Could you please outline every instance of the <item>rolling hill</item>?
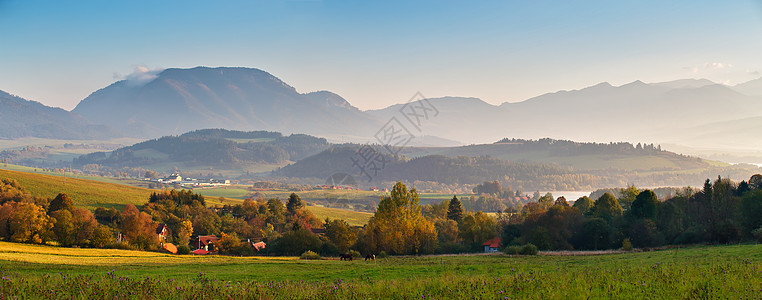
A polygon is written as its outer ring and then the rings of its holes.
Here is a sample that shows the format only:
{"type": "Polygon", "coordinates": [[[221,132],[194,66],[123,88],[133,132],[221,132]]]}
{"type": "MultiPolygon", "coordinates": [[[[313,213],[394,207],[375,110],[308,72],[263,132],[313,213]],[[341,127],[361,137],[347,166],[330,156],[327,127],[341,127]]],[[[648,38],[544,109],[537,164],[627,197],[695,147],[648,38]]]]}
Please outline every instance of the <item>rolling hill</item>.
{"type": "Polygon", "coordinates": [[[258,131],[248,132],[219,129],[196,130],[177,136],[168,136],[139,143],[131,146],[120,148],[110,152],[95,152],[73,159],[74,166],[80,167],[89,164],[96,164],[110,168],[135,167],[147,168],[165,172],[171,171],[167,166],[198,170],[210,167],[214,170],[218,169],[250,170],[241,166],[277,166],[306,157],[328,148],[329,145],[325,139],[301,134],[295,134],[284,136],[278,132],[258,131]]]}
{"type": "Polygon", "coordinates": [[[405,156],[394,156],[381,152],[382,158],[375,159],[373,164],[360,163],[365,172],[355,163],[361,159],[359,145],[347,145],[337,146],[284,167],[274,173],[279,176],[322,179],[323,181],[335,174],[350,174],[359,184],[383,186],[387,183],[400,180],[410,182],[428,182],[447,185],[477,184],[485,181],[498,180],[505,186],[524,191],[539,190],[590,190],[599,188],[632,184],[639,186],[680,186],[695,185],[707,178],[714,178],[719,175],[737,180],[744,180],[753,174],[761,172],[759,168],[749,165],[735,166],[677,154],[662,150],[658,146],[623,143],[583,143],[561,140],[543,139],[537,140],[504,139],[496,143],[455,147],[407,147],[399,153],[405,156]]]}
{"type": "MultiPolygon", "coordinates": [[[[127,204],[140,206],[148,202],[150,194],[156,191],[112,182],[108,180],[101,181],[44,174],[16,171],[0,168],[0,179],[8,178],[17,180],[25,190],[34,196],[53,198],[59,193],[63,192],[70,196],[76,206],[92,210],[98,207],[116,208],[120,210],[127,204]]],[[[341,209],[313,206],[306,207],[322,220],[326,218],[345,220],[355,227],[365,225],[372,214],[341,209]]],[[[236,199],[204,196],[208,205],[241,204],[243,199],[236,199]]]]}

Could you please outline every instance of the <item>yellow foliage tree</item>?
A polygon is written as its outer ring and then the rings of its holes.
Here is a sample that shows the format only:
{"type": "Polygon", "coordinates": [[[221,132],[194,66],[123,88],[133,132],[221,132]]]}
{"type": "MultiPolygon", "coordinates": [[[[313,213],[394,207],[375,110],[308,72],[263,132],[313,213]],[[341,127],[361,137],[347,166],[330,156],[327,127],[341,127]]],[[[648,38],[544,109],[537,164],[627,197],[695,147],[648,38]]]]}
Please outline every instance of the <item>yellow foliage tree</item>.
{"type": "Polygon", "coordinates": [[[374,215],[365,228],[363,236],[366,247],[371,251],[383,251],[393,254],[415,254],[432,253],[437,245],[437,232],[433,223],[425,218],[421,212],[421,206],[416,189],[408,191],[406,186],[399,181],[392,189],[390,196],[382,198],[374,215]]]}

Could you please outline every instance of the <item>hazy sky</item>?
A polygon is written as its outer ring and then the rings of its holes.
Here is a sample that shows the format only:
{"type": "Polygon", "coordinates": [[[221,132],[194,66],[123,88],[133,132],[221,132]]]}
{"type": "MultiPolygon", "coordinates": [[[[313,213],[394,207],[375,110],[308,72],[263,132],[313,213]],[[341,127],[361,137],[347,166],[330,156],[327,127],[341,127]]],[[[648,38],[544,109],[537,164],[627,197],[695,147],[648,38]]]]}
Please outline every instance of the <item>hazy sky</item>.
{"type": "Polygon", "coordinates": [[[152,69],[203,66],[242,66],[259,68],[269,72],[303,92],[329,90],[339,94],[361,109],[379,108],[406,101],[417,91],[428,97],[451,96],[473,96],[494,104],[518,101],[547,92],[585,87],[604,81],[617,85],[637,80],[653,82],[687,78],[706,78],[731,85],[760,77],[762,70],[762,3],[758,1],[590,1],[287,1],[68,1],[0,0],[0,90],[69,110],[90,93],[145,67],[152,69]]]}

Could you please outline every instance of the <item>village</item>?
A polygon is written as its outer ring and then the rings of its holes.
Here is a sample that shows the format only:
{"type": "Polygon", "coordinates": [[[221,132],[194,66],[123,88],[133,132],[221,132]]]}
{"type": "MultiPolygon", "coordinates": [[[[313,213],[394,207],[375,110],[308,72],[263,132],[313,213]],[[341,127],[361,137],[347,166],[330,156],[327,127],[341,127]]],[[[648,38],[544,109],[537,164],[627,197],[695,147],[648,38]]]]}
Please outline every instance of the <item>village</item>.
{"type": "Polygon", "coordinates": [[[181,187],[186,188],[198,188],[211,187],[230,186],[232,181],[228,180],[224,180],[210,179],[206,180],[190,178],[184,178],[178,173],[172,173],[170,176],[161,178],[143,178],[144,181],[163,184],[177,184],[181,187]]]}

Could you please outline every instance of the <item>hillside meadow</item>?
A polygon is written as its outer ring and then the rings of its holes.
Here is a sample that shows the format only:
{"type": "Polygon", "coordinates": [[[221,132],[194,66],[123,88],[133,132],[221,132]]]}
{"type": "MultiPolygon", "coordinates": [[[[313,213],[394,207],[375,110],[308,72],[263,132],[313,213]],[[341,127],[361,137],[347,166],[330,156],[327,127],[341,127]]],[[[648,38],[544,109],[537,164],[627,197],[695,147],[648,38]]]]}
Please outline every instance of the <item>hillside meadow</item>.
{"type": "Polygon", "coordinates": [[[704,246],[648,252],[584,256],[521,256],[493,255],[392,257],[369,262],[360,260],[341,261],[334,259],[302,260],[292,257],[176,256],[158,253],[117,250],[60,248],[0,242],[0,294],[22,298],[121,298],[128,299],[163,298],[303,299],[309,298],[350,299],[385,298],[396,299],[423,298],[446,299],[523,299],[647,298],[762,298],[762,253],[757,245],[704,246]]]}
{"type": "MultiPolygon", "coordinates": [[[[62,191],[71,197],[76,206],[92,210],[99,207],[115,208],[121,210],[129,203],[139,207],[147,202],[150,194],[157,191],[123,184],[119,180],[102,177],[92,178],[83,176],[77,177],[65,177],[58,173],[43,173],[38,168],[37,173],[31,168],[16,166],[8,164],[4,169],[0,168],[0,179],[9,178],[17,180],[32,195],[52,198],[62,191]],[[25,171],[10,170],[9,168],[14,168],[25,171]]],[[[353,226],[363,226],[373,214],[341,209],[312,206],[306,207],[322,221],[326,218],[337,219],[343,219],[353,226]]],[[[206,201],[208,205],[240,204],[243,200],[232,198],[224,198],[224,193],[219,196],[204,194],[206,201]]],[[[282,192],[271,196],[286,200],[290,192],[282,192]]],[[[193,190],[197,192],[206,190],[193,190]]],[[[225,189],[213,189],[223,191],[225,189]]]]}

